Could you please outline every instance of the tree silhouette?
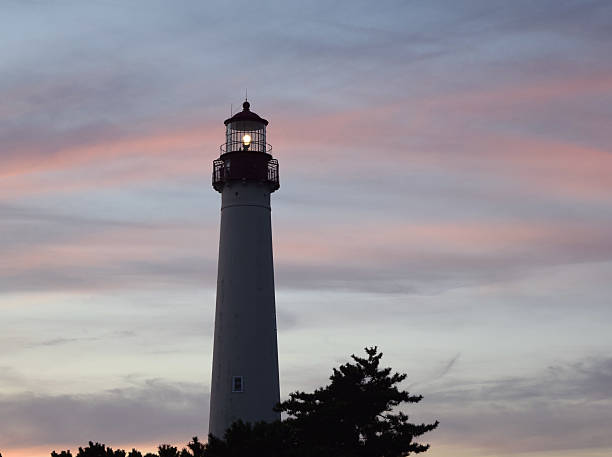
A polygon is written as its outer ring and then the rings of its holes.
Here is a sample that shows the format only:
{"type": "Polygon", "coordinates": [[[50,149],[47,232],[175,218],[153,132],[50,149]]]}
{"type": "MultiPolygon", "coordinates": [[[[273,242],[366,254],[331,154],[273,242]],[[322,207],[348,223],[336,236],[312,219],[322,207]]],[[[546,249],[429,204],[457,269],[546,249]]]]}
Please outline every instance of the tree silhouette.
{"type": "Polygon", "coordinates": [[[183,448],[180,454],[180,457],[204,457],[205,445],[201,442],[199,440],[197,436],[192,437],[192,441],[187,444],[187,448],[183,448]]]}
{"type": "Polygon", "coordinates": [[[277,410],[290,416],[283,422],[248,424],[237,422],[228,429],[222,440],[210,435],[203,457],[235,457],[249,455],[284,457],[316,456],[321,457],[402,457],[415,453],[425,452],[429,447],[412,440],[439,426],[437,421],[431,424],[413,424],[408,422],[408,415],[401,411],[394,412],[400,405],[420,402],[423,396],[411,394],[398,388],[398,384],[405,380],[406,374],[392,373],[391,368],[379,368],[382,355],[375,347],[365,349],[367,357],[363,358],[352,355],[353,363],[347,363],[333,370],[329,385],[316,389],[313,393],[293,392],[288,400],[279,404],[277,410]]]}
{"type": "Polygon", "coordinates": [[[236,421],[227,431],[223,440],[218,438],[213,435],[209,435],[209,439],[202,457],[223,457],[246,456],[250,455],[257,456],[275,457],[294,456],[295,441],[291,439],[292,431],[286,422],[277,421],[270,423],[260,422],[253,424],[236,421]]]}
{"type": "Polygon", "coordinates": [[[57,452],[53,451],[51,453],[51,457],[72,457],[72,454],[70,450],[63,450],[58,454],[57,452]]]}
{"type": "Polygon", "coordinates": [[[76,457],[126,457],[126,453],[124,450],[118,449],[114,451],[110,447],[108,448],[103,444],[96,442],[89,441],[88,446],[84,448],[80,447],[76,457]]]}
{"type": "Polygon", "coordinates": [[[383,355],[376,347],[365,348],[367,358],[351,355],[354,363],[347,363],[334,370],[328,386],[317,389],[312,393],[297,392],[290,394],[289,400],[281,403],[278,410],[289,415],[288,424],[295,432],[299,441],[313,444],[320,451],[319,455],[378,457],[398,457],[426,451],[430,446],[413,442],[413,438],[435,429],[439,423],[415,425],[408,422],[408,416],[402,412],[393,413],[393,410],[403,403],[418,403],[423,397],[419,395],[411,395],[406,391],[399,390],[397,385],[406,379],[406,374],[392,373],[391,368],[380,368],[380,361],[383,355]]]}
{"type": "Polygon", "coordinates": [[[180,457],[179,451],[178,451],[177,447],[172,446],[167,444],[163,444],[158,446],[158,456],[161,457],[180,457]]]}

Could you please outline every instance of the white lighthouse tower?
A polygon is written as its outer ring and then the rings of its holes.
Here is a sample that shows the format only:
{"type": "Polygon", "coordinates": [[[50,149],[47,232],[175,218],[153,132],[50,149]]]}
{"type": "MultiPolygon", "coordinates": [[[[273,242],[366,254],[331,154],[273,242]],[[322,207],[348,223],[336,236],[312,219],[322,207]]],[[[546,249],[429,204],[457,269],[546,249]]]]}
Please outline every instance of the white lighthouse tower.
{"type": "Polygon", "coordinates": [[[247,422],[280,420],[280,414],[272,409],[279,401],[279,380],[271,223],[270,194],[279,188],[278,163],[270,154],[271,148],[266,141],[266,127],[269,122],[251,111],[249,101],[244,101],[243,110],[225,121],[227,141],[221,147],[221,156],[213,162],[213,186],[222,196],[212,378],[209,433],[221,438],[228,427],[236,420],[247,422]]]}

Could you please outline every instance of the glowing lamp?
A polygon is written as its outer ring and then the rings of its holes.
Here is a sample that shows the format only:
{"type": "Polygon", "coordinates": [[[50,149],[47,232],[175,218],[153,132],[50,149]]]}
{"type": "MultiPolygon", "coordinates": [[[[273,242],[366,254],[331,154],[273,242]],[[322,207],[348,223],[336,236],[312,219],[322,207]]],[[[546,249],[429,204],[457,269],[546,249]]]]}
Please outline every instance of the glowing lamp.
{"type": "Polygon", "coordinates": [[[248,150],[249,147],[251,142],[251,137],[249,134],[245,134],[242,138],[242,141],[244,150],[248,150]]]}

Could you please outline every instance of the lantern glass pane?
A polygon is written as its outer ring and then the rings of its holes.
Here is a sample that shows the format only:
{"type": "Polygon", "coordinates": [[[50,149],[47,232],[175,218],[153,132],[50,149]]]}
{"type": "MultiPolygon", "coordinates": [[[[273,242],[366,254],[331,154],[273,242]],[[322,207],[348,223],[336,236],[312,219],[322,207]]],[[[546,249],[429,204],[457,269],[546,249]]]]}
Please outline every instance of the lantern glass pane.
{"type": "Polygon", "coordinates": [[[246,149],[246,150],[254,152],[266,152],[266,126],[260,122],[246,121],[239,121],[227,124],[226,133],[226,147],[228,152],[233,151],[245,150],[244,138],[246,134],[250,136],[250,143],[246,149]]]}

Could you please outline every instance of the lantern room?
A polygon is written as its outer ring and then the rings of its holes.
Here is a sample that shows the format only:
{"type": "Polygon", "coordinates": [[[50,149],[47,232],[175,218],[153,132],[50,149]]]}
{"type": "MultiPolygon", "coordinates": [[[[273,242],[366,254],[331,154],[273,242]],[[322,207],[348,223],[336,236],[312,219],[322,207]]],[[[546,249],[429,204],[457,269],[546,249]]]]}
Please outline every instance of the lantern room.
{"type": "Polygon", "coordinates": [[[250,103],[246,100],[243,104],[243,111],[239,112],[230,118],[224,121],[226,128],[226,143],[222,147],[222,152],[250,151],[251,152],[268,152],[272,149],[266,142],[266,127],[269,122],[250,110],[250,103]]]}
{"type": "Polygon", "coordinates": [[[272,192],[279,188],[278,162],[271,155],[271,147],[266,141],[266,128],[269,122],[250,110],[250,103],[246,100],[243,104],[243,110],[224,121],[226,128],[226,142],[220,146],[220,157],[213,162],[213,172],[212,183],[214,188],[220,192],[228,185],[238,182],[255,182],[263,184],[272,192]]]}

